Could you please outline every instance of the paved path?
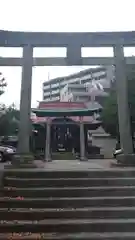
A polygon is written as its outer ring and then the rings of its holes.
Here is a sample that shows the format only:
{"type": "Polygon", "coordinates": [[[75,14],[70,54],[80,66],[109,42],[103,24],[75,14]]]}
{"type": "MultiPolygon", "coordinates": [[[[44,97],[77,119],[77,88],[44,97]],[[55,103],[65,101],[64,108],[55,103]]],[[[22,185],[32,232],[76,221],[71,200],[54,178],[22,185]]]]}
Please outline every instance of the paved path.
{"type": "Polygon", "coordinates": [[[39,168],[44,168],[50,170],[80,170],[97,169],[110,168],[110,165],[113,160],[106,160],[100,159],[102,160],[91,160],[83,162],[76,160],[55,160],[51,162],[43,162],[39,160],[35,161],[39,168]]]}
{"type": "MultiPolygon", "coordinates": [[[[36,163],[37,167],[44,171],[50,170],[54,171],[63,170],[83,170],[89,170],[100,169],[98,170],[105,169],[107,170],[111,169],[115,170],[122,169],[135,170],[135,167],[118,167],[120,168],[113,166],[112,168],[112,163],[116,163],[116,160],[114,159],[92,159],[88,161],[87,161],[71,160],[54,160],[51,162],[46,162],[39,160],[35,160],[34,162],[36,163]]],[[[0,180],[3,173],[4,166],[9,164],[11,163],[0,163],[0,180]]],[[[30,169],[36,171],[36,167],[35,169],[30,169]]],[[[29,168],[28,170],[30,170],[29,168]]]]}

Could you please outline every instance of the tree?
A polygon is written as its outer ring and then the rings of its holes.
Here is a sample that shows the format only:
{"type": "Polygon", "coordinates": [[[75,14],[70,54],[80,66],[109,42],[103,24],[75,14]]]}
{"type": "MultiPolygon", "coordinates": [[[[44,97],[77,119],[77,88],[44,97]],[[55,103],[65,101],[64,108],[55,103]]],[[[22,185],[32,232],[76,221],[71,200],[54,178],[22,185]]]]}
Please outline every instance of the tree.
{"type": "Polygon", "coordinates": [[[114,137],[118,135],[118,122],[117,105],[116,92],[112,91],[111,90],[110,94],[109,98],[108,96],[104,104],[102,113],[101,114],[102,124],[105,131],[110,134],[114,137]]]}
{"type": "MultiPolygon", "coordinates": [[[[7,88],[7,83],[1,72],[0,73],[0,97],[5,91],[6,86],[7,88]]],[[[1,117],[5,112],[6,107],[5,104],[0,104],[0,119],[1,117]]]]}
{"type": "MultiPolygon", "coordinates": [[[[104,101],[103,110],[101,116],[102,121],[103,123],[103,127],[106,132],[110,134],[114,137],[119,137],[118,117],[117,96],[116,93],[115,81],[111,89],[109,97],[108,96],[105,102],[104,101]]],[[[127,78],[128,94],[129,112],[131,121],[131,125],[132,135],[135,131],[135,66],[131,66],[133,65],[127,67],[127,78]]],[[[122,84],[122,81],[121,82],[122,84]]]]}
{"type": "Polygon", "coordinates": [[[7,83],[1,72],[0,73],[0,95],[2,95],[5,91],[5,87],[7,87],[7,83]]]}
{"type": "Polygon", "coordinates": [[[11,105],[11,106],[5,109],[5,113],[1,116],[0,121],[0,136],[2,136],[15,135],[17,131],[19,123],[19,119],[20,115],[19,117],[20,113],[19,110],[16,109],[14,105],[11,105]]]}
{"type": "MultiPolygon", "coordinates": [[[[6,104],[0,104],[0,134],[1,136],[5,136],[15,134],[16,130],[16,128],[18,128],[19,115],[19,111],[16,109],[14,104],[7,108],[5,105],[6,104]]],[[[0,97],[5,91],[5,87],[6,89],[7,85],[6,81],[1,72],[0,73],[0,97]]]]}

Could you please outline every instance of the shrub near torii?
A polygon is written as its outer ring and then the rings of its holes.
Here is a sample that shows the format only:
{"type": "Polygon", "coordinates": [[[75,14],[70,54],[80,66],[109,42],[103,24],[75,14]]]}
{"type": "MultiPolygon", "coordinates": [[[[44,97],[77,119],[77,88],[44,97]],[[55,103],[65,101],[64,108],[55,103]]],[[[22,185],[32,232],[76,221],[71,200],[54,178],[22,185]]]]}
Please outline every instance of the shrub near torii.
{"type": "MultiPolygon", "coordinates": [[[[117,98],[116,89],[116,83],[115,80],[111,88],[109,96],[105,99],[102,112],[101,114],[101,118],[103,123],[103,127],[106,132],[110,134],[114,137],[119,137],[118,117],[118,115],[117,98]]],[[[129,109],[129,112],[131,120],[131,127],[132,135],[134,135],[135,129],[135,66],[128,66],[127,77],[127,85],[129,109]]],[[[122,81],[121,79],[121,83],[122,85],[122,81]]]]}

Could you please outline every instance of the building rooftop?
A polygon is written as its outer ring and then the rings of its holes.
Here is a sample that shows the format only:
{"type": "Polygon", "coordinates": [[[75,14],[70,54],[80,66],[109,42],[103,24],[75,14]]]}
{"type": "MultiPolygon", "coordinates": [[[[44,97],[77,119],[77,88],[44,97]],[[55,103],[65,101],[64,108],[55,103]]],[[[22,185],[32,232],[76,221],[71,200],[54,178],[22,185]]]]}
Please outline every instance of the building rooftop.
{"type": "Polygon", "coordinates": [[[50,85],[52,83],[58,82],[57,81],[59,82],[73,78],[81,77],[86,75],[90,73],[95,73],[100,71],[104,71],[107,69],[104,67],[99,67],[95,68],[89,68],[85,70],[80,71],[76,73],[68,75],[68,76],[59,77],[55,78],[49,80],[44,82],[43,84],[45,85],[43,86],[48,85],[48,81],[49,81],[50,85]]]}

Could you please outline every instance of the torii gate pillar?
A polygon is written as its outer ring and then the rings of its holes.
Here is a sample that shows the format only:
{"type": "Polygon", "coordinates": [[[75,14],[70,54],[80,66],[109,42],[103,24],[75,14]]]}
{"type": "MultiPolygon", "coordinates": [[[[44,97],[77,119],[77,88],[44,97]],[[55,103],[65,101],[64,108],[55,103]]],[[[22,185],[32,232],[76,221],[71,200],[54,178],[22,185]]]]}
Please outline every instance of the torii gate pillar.
{"type": "Polygon", "coordinates": [[[22,74],[21,90],[20,109],[20,118],[19,133],[18,152],[20,154],[29,154],[30,150],[29,147],[30,143],[29,145],[30,139],[29,141],[30,135],[30,122],[31,104],[31,97],[32,79],[32,74],[33,56],[33,47],[30,45],[28,45],[23,47],[23,55],[22,74]]]}
{"type": "Polygon", "coordinates": [[[127,80],[126,67],[124,55],[124,50],[122,45],[116,45],[114,48],[115,67],[116,81],[117,100],[118,106],[118,113],[119,127],[120,141],[121,147],[123,150],[123,154],[118,156],[118,162],[129,164],[134,162],[135,165],[135,156],[133,153],[133,145],[131,131],[131,124],[129,111],[128,100],[128,91],[127,80]]]}

